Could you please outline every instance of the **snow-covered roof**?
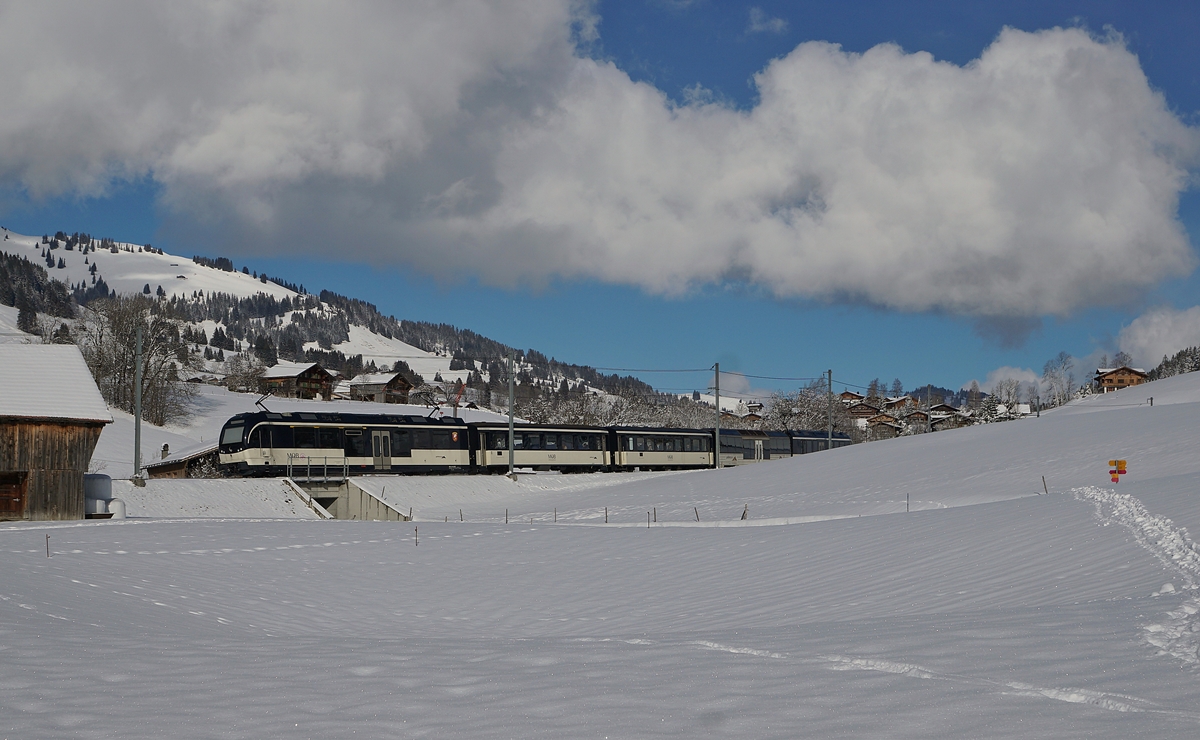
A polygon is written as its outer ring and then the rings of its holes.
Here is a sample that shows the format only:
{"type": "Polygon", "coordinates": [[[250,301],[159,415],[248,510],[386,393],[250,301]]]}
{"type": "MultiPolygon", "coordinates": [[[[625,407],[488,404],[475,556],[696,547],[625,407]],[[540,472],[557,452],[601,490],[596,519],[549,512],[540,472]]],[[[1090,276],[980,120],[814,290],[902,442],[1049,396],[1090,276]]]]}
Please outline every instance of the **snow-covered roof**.
{"type": "Polygon", "coordinates": [[[1131,370],[1134,372],[1142,374],[1146,374],[1146,370],[1139,368],[1134,368],[1127,366],[1120,366],[1122,367],[1108,368],[1098,368],[1095,374],[1100,375],[1109,373],[1124,369],[1131,370]]]}
{"type": "Polygon", "coordinates": [[[387,373],[366,373],[358,375],[349,381],[350,386],[373,385],[385,385],[401,374],[397,372],[389,372],[387,373]]]}
{"type": "Polygon", "coordinates": [[[264,378],[286,378],[295,377],[318,365],[318,363],[298,363],[281,361],[276,364],[266,369],[263,375],[264,378]]]}
{"type": "Polygon", "coordinates": [[[0,417],[34,418],[112,422],[112,416],[78,348],[73,345],[52,345],[0,344],[0,417]]]}
{"type": "Polygon", "coordinates": [[[146,469],[190,460],[217,451],[218,447],[217,438],[210,441],[188,446],[169,453],[167,457],[157,460],[150,460],[143,465],[146,469]]]}

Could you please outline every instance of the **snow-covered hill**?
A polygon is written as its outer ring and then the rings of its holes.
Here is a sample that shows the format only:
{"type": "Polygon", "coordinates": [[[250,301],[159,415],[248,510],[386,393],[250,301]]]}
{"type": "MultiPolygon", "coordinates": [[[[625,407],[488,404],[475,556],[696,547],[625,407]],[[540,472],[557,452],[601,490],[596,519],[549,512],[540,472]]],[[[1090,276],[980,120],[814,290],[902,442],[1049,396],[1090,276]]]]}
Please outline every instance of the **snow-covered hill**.
{"type": "MultiPolygon", "coordinates": [[[[279,299],[297,294],[272,282],[263,282],[247,274],[216,269],[195,263],[191,258],[148,251],[141,245],[117,243],[117,251],[97,250],[84,255],[78,249],[70,250],[60,247],[52,251],[55,261],[62,259],[64,267],[46,267],[50,276],[69,285],[80,283],[92,284],[91,265],[95,264],[97,277],[103,278],[110,288],[121,294],[142,293],[146,285],[155,294],[160,285],[167,295],[191,296],[195,291],[218,292],[245,298],[262,292],[279,299]]],[[[0,251],[23,256],[36,264],[47,265],[40,255],[48,247],[41,243],[42,238],[3,231],[7,239],[0,241],[0,251]]]]}
{"type": "Polygon", "coordinates": [[[1184,738],[1200,732],[1200,544],[1200,458],[1195,454],[1200,372],[1088,400],[1032,419],[881,442],[738,469],[629,478],[596,476],[481,477],[473,499],[471,477],[389,479],[387,495],[418,497],[417,523],[179,520],[6,525],[0,528],[1,717],[8,737],[92,736],[397,737],[643,737],[1184,738]],[[1106,459],[1127,458],[1130,472],[1117,486],[1107,481],[1106,459]],[[791,524],[814,512],[837,519],[791,524]],[[467,522],[442,521],[462,507],[467,522]],[[1038,495],[1045,474],[1051,493],[1038,495]]]}
{"type": "MultiPolygon", "coordinates": [[[[296,292],[270,281],[264,281],[243,272],[223,270],[197,263],[190,258],[145,249],[143,245],[116,243],[116,251],[98,249],[85,254],[78,249],[67,250],[61,246],[51,251],[55,266],[49,267],[41,255],[49,249],[40,236],[27,236],[4,230],[0,244],[0,252],[19,255],[45,267],[50,276],[69,285],[93,283],[92,265],[96,267],[95,278],[104,280],[109,288],[123,295],[141,294],[148,287],[152,295],[157,295],[160,285],[168,298],[177,295],[186,299],[201,290],[204,294],[221,293],[240,298],[248,298],[261,293],[278,299],[298,297],[296,292]],[[64,267],[56,267],[60,259],[64,267]]],[[[448,382],[467,378],[467,371],[450,369],[451,357],[422,350],[399,340],[379,335],[362,326],[351,325],[349,339],[331,347],[349,357],[362,354],[365,362],[374,361],[379,368],[389,368],[400,359],[428,381],[439,375],[448,382]]],[[[0,312],[0,341],[4,340],[8,319],[0,312]]],[[[208,321],[195,324],[211,335],[217,324],[208,321]]],[[[306,348],[316,348],[318,343],[312,342],[306,348]]],[[[11,323],[15,332],[15,317],[11,323]]],[[[219,371],[218,366],[209,369],[219,371]]]]}

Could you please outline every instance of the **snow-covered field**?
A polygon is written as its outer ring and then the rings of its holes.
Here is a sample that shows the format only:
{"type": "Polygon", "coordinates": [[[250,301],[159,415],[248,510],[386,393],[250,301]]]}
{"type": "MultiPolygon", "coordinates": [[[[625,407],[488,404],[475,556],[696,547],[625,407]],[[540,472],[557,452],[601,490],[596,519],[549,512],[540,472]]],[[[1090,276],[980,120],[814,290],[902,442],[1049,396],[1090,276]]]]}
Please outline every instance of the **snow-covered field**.
{"type": "Polygon", "coordinates": [[[6,525],[0,530],[0,737],[228,738],[409,737],[858,737],[1186,738],[1200,734],[1200,553],[1191,533],[1200,531],[1200,456],[1195,455],[1200,372],[1132,389],[1021,421],[882,442],[742,469],[634,477],[524,476],[516,484],[501,478],[443,478],[365,481],[395,496],[426,497],[415,523],[201,519],[6,525]],[[1117,487],[1108,482],[1106,459],[1128,458],[1130,472],[1117,487]],[[645,512],[657,509],[659,526],[645,527],[645,512]],[[1051,494],[1037,495],[1044,474],[1051,494]]]}

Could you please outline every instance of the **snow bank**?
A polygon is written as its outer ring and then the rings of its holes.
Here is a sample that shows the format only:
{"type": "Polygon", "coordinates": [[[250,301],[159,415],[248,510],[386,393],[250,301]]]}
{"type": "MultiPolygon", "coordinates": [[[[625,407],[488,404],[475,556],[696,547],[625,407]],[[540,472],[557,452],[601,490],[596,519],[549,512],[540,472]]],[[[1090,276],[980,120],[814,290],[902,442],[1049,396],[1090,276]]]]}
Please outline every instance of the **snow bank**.
{"type": "Polygon", "coordinates": [[[311,505],[307,495],[284,480],[268,479],[226,480],[198,479],[149,479],[144,487],[137,487],[127,480],[113,480],[113,495],[126,503],[128,517],[192,517],[317,519],[328,518],[326,513],[311,505]]]}

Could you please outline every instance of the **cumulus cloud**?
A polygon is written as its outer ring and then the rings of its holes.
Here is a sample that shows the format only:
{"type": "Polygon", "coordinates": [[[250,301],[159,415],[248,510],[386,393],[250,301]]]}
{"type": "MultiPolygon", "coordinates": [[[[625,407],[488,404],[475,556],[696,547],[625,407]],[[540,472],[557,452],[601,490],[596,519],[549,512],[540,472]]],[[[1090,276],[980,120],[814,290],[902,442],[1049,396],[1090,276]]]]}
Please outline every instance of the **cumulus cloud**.
{"type": "Polygon", "coordinates": [[[759,7],[752,7],[749,12],[749,19],[747,27],[747,33],[784,33],[788,28],[788,22],[784,19],[770,16],[759,7]]]}
{"type": "Polygon", "coordinates": [[[580,49],[598,27],[586,4],[568,1],[446,2],[429,3],[9,4],[0,9],[0,189],[38,196],[102,192],[116,179],[149,175],[162,185],[173,236],[218,241],[227,252],[330,254],[450,276],[471,272],[492,284],[523,285],[564,278],[600,279],[675,294],[712,282],[741,281],[765,287],[776,295],[964,315],[1022,336],[1043,314],[1066,315],[1084,306],[1127,304],[1165,276],[1192,269],[1194,255],[1174,212],[1197,149],[1197,133],[1175,117],[1118,38],[1097,39],[1080,30],[1003,31],[976,61],[961,67],[885,44],[858,55],[826,43],[804,43],[754,76],[760,102],[746,111],[698,95],[683,105],[580,49]]]}
{"type": "Polygon", "coordinates": [[[963,384],[961,390],[970,390],[971,382],[977,382],[981,391],[991,394],[997,394],[1001,389],[1001,383],[1016,381],[1017,396],[1021,399],[1029,398],[1030,391],[1037,392],[1042,387],[1041,375],[1032,369],[1009,366],[1003,366],[990,371],[983,381],[972,380],[963,384]]]}
{"type": "Polygon", "coordinates": [[[1156,367],[1164,356],[1170,356],[1183,349],[1200,345],[1200,305],[1184,310],[1163,307],[1148,311],[1137,318],[1121,330],[1118,336],[1118,347],[1132,357],[1135,365],[1148,368],[1156,367]]]}

